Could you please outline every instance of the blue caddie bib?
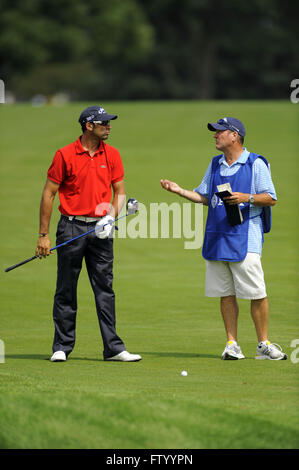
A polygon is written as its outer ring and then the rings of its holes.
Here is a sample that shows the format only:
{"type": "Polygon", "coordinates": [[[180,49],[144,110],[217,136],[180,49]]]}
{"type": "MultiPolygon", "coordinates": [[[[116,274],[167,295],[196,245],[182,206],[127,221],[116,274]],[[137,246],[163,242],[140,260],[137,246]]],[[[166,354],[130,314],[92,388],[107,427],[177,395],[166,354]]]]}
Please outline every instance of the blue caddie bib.
{"type": "MultiPolygon", "coordinates": [[[[263,157],[254,153],[250,153],[246,162],[240,166],[239,170],[234,174],[230,176],[221,176],[220,171],[219,159],[223,156],[219,155],[213,158],[212,163],[209,198],[209,205],[202,254],[205,259],[210,260],[236,262],[242,261],[246,257],[248,245],[249,213],[250,203],[245,203],[239,206],[241,210],[243,218],[242,224],[231,226],[228,222],[225,207],[222,201],[216,195],[218,185],[226,183],[230,183],[233,192],[251,193],[252,175],[252,165],[257,158],[262,158],[268,167],[268,161],[263,157]]],[[[271,227],[271,208],[267,207],[262,210],[261,218],[263,222],[263,228],[264,232],[269,232],[271,227]]]]}

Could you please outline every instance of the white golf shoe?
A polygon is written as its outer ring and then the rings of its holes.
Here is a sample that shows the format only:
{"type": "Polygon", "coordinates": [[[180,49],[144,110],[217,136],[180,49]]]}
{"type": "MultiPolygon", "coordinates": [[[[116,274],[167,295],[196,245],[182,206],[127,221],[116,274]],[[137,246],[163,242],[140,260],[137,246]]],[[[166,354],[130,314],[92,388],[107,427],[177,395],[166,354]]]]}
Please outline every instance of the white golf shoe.
{"type": "Polygon", "coordinates": [[[279,345],[274,343],[270,343],[270,341],[265,341],[267,342],[260,342],[257,347],[255,359],[264,360],[286,360],[287,358],[287,354],[283,353],[282,349],[279,345]]]}
{"type": "Polygon", "coordinates": [[[66,355],[64,351],[57,351],[52,355],[51,360],[53,362],[63,362],[67,360],[66,355]]]}
{"type": "Polygon", "coordinates": [[[222,354],[222,359],[225,360],[233,360],[244,359],[245,357],[242,352],[240,347],[237,343],[236,341],[228,341],[224,350],[222,354]]]}
{"type": "Polygon", "coordinates": [[[141,360],[142,358],[141,356],[136,354],[132,354],[125,350],[118,354],[114,356],[107,358],[105,358],[105,361],[112,361],[131,362],[136,362],[141,360]]]}

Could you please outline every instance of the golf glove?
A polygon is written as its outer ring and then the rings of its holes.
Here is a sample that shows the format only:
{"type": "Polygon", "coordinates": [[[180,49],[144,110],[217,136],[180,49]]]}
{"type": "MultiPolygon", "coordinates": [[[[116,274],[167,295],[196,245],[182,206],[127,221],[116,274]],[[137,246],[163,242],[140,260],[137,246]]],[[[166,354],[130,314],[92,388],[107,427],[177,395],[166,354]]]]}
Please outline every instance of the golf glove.
{"type": "Polygon", "coordinates": [[[95,233],[98,238],[102,239],[106,239],[110,237],[112,237],[114,230],[115,226],[114,225],[114,219],[111,215],[107,215],[98,221],[95,227],[95,233]]]}

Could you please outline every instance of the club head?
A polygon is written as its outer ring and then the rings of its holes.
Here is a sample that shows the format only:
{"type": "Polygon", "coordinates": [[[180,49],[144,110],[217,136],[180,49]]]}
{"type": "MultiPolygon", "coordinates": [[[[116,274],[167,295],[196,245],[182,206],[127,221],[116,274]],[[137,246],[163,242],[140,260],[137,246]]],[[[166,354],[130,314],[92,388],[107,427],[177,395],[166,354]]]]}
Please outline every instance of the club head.
{"type": "Polygon", "coordinates": [[[126,205],[127,214],[131,214],[129,215],[135,214],[138,210],[138,201],[136,199],[132,198],[129,198],[126,205]]]}

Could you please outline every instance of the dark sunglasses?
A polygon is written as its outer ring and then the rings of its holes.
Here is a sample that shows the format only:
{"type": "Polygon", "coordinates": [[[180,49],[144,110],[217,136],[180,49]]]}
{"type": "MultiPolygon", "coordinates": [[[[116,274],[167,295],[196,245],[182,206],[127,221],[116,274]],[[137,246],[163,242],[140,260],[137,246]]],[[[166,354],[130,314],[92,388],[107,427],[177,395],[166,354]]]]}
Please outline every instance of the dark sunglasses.
{"type": "Polygon", "coordinates": [[[102,125],[103,126],[107,126],[111,123],[110,122],[109,120],[105,121],[93,121],[93,123],[102,125]]]}

